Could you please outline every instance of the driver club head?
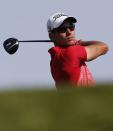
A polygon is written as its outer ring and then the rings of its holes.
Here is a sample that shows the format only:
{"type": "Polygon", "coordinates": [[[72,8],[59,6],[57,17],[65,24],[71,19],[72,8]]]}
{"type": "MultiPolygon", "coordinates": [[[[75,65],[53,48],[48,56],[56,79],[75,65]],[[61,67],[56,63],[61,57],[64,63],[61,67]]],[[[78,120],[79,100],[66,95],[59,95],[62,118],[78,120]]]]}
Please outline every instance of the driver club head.
{"type": "Polygon", "coordinates": [[[18,50],[19,46],[19,41],[15,38],[10,38],[6,40],[5,40],[3,44],[4,48],[5,49],[7,53],[12,54],[13,54],[18,50]]]}

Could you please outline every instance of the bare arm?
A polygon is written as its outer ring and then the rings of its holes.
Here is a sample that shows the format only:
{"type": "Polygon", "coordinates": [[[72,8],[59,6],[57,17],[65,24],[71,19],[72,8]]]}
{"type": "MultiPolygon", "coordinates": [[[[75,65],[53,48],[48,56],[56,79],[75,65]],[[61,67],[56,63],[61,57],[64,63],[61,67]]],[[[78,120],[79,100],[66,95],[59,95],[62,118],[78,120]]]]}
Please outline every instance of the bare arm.
{"type": "Polygon", "coordinates": [[[97,41],[82,41],[81,40],[80,45],[85,46],[86,51],[87,55],[87,61],[90,61],[95,59],[100,56],[105,54],[105,52],[106,54],[108,50],[108,46],[103,42],[97,41]]]}

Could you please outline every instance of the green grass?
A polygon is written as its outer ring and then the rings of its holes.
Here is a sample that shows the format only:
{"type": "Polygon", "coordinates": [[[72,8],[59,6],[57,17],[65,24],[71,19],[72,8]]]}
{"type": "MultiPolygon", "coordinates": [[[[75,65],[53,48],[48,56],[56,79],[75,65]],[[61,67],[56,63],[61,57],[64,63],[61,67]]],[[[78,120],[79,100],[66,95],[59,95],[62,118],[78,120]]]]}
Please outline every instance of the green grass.
{"type": "Polygon", "coordinates": [[[99,87],[86,89],[81,88],[79,89],[67,89],[69,88],[64,89],[54,90],[39,90],[7,91],[1,91],[0,94],[0,131],[106,131],[113,130],[113,86],[111,85],[103,85],[105,86],[100,85],[99,87]]]}

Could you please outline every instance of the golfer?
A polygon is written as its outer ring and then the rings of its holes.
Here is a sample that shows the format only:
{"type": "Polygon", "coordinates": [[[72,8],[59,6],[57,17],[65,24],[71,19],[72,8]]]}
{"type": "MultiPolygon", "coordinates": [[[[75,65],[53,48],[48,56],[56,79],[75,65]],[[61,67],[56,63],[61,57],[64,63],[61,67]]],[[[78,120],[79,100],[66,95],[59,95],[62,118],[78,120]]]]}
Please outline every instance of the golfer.
{"type": "Polygon", "coordinates": [[[78,40],[76,37],[76,32],[75,23],[77,22],[76,18],[69,16],[63,13],[56,13],[51,16],[50,17],[47,22],[47,28],[49,36],[49,38],[53,41],[54,45],[55,46],[48,50],[51,56],[50,66],[51,68],[51,73],[53,78],[55,82],[56,87],[61,87],[61,85],[69,85],[69,86],[74,88],[79,87],[93,87],[91,86],[95,85],[95,81],[87,66],[85,62],[91,61],[102,55],[103,55],[108,51],[108,47],[104,42],[98,41],[86,41],[78,40]]]}

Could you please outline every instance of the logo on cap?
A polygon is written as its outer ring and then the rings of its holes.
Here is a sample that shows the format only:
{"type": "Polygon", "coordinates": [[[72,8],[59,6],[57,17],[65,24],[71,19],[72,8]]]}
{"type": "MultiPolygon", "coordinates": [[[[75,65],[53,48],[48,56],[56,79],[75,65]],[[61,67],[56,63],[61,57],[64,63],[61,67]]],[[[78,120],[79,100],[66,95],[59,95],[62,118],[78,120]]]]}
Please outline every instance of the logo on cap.
{"type": "Polygon", "coordinates": [[[69,16],[64,14],[60,13],[62,14],[58,14],[53,17],[55,23],[56,19],[57,19],[61,17],[62,16],[69,16]]]}

